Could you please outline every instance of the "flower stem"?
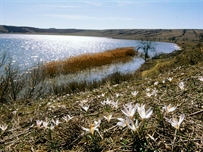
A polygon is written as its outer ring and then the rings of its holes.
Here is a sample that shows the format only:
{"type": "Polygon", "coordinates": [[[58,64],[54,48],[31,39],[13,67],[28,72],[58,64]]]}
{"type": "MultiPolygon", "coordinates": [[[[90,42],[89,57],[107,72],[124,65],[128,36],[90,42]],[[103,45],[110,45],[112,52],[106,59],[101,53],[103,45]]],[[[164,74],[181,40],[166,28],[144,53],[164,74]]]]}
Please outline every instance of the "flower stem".
{"type": "Polygon", "coordinates": [[[174,139],[173,140],[172,147],[172,151],[173,151],[176,138],[177,133],[177,129],[175,129],[174,139]]]}

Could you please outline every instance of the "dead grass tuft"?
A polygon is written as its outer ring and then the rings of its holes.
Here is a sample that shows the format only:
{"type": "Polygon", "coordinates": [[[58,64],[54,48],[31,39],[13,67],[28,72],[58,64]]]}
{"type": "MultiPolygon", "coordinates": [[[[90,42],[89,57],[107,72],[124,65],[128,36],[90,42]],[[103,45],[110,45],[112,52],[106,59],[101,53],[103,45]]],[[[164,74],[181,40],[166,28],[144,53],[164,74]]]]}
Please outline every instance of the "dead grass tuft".
{"type": "Polygon", "coordinates": [[[74,73],[80,71],[97,67],[114,63],[122,62],[126,62],[130,60],[134,56],[138,53],[132,47],[128,47],[126,48],[119,48],[112,50],[108,50],[104,52],[99,53],[85,54],[70,58],[65,60],[59,61],[50,62],[44,65],[44,70],[47,75],[51,76],[55,76],[59,74],[65,74],[74,73]]]}

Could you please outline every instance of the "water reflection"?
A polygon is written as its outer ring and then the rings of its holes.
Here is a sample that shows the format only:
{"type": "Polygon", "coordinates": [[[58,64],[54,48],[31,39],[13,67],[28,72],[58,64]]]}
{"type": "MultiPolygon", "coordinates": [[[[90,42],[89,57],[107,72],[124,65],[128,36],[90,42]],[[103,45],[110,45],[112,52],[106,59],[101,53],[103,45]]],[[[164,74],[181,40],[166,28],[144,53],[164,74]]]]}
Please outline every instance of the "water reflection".
{"type": "Polygon", "coordinates": [[[88,82],[99,81],[112,74],[118,72],[122,74],[125,74],[132,73],[140,67],[144,62],[144,61],[142,58],[136,57],[132,59],[132,61],[125,63],[120,63],[103,66],[99,68],[95,68],[83,71],[76,74],[62,75],[59,76],[54,79],[54,81],[58,83],[58,85],[62,85],[70,82],[81,82],[85,81],[88,82]]]}

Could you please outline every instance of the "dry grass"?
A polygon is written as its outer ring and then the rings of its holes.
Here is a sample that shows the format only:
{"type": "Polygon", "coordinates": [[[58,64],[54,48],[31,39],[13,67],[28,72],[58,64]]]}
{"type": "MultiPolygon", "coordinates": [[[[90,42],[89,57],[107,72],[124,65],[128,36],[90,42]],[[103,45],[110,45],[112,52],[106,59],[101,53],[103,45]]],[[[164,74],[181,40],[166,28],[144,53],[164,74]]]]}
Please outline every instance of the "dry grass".
{"type": "MultiPolygon", "coordinates": [[[[144,81],[133,80],[129,82],[125,82],[118,85],[111,86],[107,84],[106,85],[91,92],[84,92],[73,95],[69,95],[58,97],[51,97],[45,100],[29,102],[28,101],[9,105],[1,105],[1,123],[5,123],[9,125],[7,130],[1,136],[0,149],[4,149],[7,151],[51,151],[78,151],[82,152],[89,151],[132,151],[134,145],[134,151],[158,151],[163,152],[168,151],[172,151],[172,147],[176,151],[203,151],[202,134],[203,127],[202,124],[203,119],[202,114],[202,98],[203,82],[199,81],[198,77],[203,75],[202,63],[195,66],[183,67],[176,69],[172,69],[162,74],[154,80],[149,78],[144,81]],[[142,103],[146,104],[146,108],[153,107],[153,113],[151,117],[145,121],[145,126],[140,127],[141,131],[138,136],[134,134],[126,127],[122,129],[118,127],[114,127],[118,121],[117,117],[126,118],[121,111],[123,109],[123,105],[130,102],[134,103],[142,103]],[[174,112],[166,115],[167,118],[177,117],[184,113],[186,116],[177,135],[176,142],[173,144],[175,130],[163,117],[161,110],[164,105],[171,104],[178,107],[174,112]],[[103,138],[102,140],[98,134],[95,135],[95,142],[90,139],[88,134],[84,135],[85,131],[81,128],[82,126],[87,128],[89,124],[99,119],[102,121],[99,130],[103,138]],[[47,120],[51,124],[52,119],[59,119],[61,123],[52,130],[42,128],[38,129],[36,126],[36,120],[47,120]],[[108,98],[113,101],[119,101],[118,110],[108,105],[104,106],[100,103],[108,98]],[[158,92],[156,96],[146,97],[146,88],[152,89],[156,88],[158,92]],[[91,106],[87,112],[82,110],[80,104],[83,100],[87,100],[86,104],[91,106]],[[61,118],[68,114],[75,117],[67,123],[61,118]],[[177,85],[181,79],[185,84],[185,90],[181,91],[177,85]],[[113,119],[108,123],[103,116],[107,116],[109,113],[113,114],[113,119]],[[140,91],[136,97],[131,94],[134,91],[140,91]],[[167,77],[174,77],[171,82],[167,81],[167,77]],[[11,114],[17,109],[16,114],[11,114]],[[162,79],[167,82],[162,83],[162,79]],[[157,81],[158,85],[153,84],[157,81]],[[137,144],[132,144],[136,141],[137,144]]],[[[136,111],[135,117],[142,123],[136,111]]]]}
{"type": "Polygon", "coordinates": [[[140,79],[135,78],[116,85],[110,85],[108,82],[104,85],[91,91],[86,91],[75,94],[68,94],[60,97],[54,96],[48,98],[44,100],[28,101],[21,101],[8,104],[0,104],[0,124],[7,124],[8,128],[4,132],[0,131],[0,150],[11,151],[62,151],[67,152],[76,151],[80,152],[93,151],[110,151],[114,152],[131,151],[155,151],[159,152],[176,151],[180,151],[184,152],[195,151],[199,152],[203,150],[203,127],[202,123],[203,119],[203,105],[202,101],[203,97],[203,82],[199,79],[203,74],[203,65],[202,54],[197,50],[186,50],[174,56],[163,56],[151,62],[152,66],[145,65],[145,70],[148,68],[161,69],[158,74],[151,75],[146,78],[140,79]],[[134,134],[128,127],[120,128],[116,125],[118,121],[117,118],[125,118],[125,116],[121,111],[126,103],[131,103],[133,104],[140,103],[146,104],[146,108],[152,107],[153,112],[150,118],[143,121],[136,112],[134,117],[139,120],[139,130],[134,134]],[[88,128],[90,124],[98,120],[102,120],[99,129],[102,138],[97,133],[91,138],[90,134],[86,134],[82,127],[88,128]],[[37,128],[36,124],[36,120],[48,121],[49,125],[53,124],[52,120],[59,119],[60,124],[52,130],[46,129],[42,127],[37,128]],[[185,114],[185,118],[181,124],[179,129],[176,134],[175,128],[164,118],[178,118],[181,114],[185,114]],[[177,106],[176,110],[167,114],[163,114],[162,107],[171,104],[177,106]],[[118,101],[118,107],[116,108],[111,105],[102,105],[101,102],[108,99],[114,101],[118,101]],[[176,62],[165,68],[161,65],[161,61],[166,61],[169,58],[176,62]],[[68,123],[61,118],[68,115],[75,116],[68,123]],[[90,106],[86,113],[81,107],[82,103],[90,106]],[[103,118],[109,114],[114,114],[110,122],[103,118]],[[178,85],[181,81],[186,85],[182,91],[178,85]],[[149,97],[146,93],[156,90],[156,93],[149,97]],[[135,97],[131,92],[137,91],[139,92],[135,97]],[[192,62],[187,58],[191,56],[194,57],[192,62]],[[167,80],[169,77],[173,78],[172,81],[167,80]],[[146,91],[147,87],[151,91],[146,91]],[[158,62],[159,66],[156,66],[158,62]]]}
{"type": "Polygon", "coordinates": [[[135,50],[131,47],[126,47],[128,48],[119,48],[112,50],[108,50],[104,52],[91,54],[87,54],[81,55],[74,57],[72,57],[66,60],[60,61],[51,62],[47,63],[44,67],[44,69],[47,75],[54,76],[60,74],[64,74],[75,73],[75,72],[84,70],[88,69],[105,65],[120,62],[126,62],[130,60],[134,56],[137,54],[135,50]]]}

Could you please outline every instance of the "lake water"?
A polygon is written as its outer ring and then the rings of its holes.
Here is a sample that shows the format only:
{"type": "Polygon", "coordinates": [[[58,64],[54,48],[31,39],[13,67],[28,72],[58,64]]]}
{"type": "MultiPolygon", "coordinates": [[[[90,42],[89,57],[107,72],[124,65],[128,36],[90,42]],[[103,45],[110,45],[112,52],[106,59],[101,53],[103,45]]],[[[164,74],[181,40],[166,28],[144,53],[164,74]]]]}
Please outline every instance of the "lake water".
{"type": "MultiPolygon", "coordinates": [[[[33,35],[11,34],[0,34],[0,53],[5,52],[9,52],[10,57],[11,55],[13,63],[18,63],[21,69],[24,69],[32,67],[35,64],[39,62],[43,63],[45,62],[58,60],[87,53],[94,53],[116,48],[121,47],[135,47],[138,45],[138,41],[132,40],[128,40],[116,39],[97,37],[75,36],[48,35],[33,35]]],[[[92,77],[103,77],[104,73],[106,73],[105,76],[110,74],[117,69],[118,72],[131,72],[139,68],[142,63],[144,63],[143,59],[135,58],[134,60],[128,63],[124,64],[119,64],[110,66],[105,68],[105,71],[94,70],[92,77]]],[[[172,43],[156,42],[156,53],[169,53],[173,51],[178,49],[177,45],[172,43]]]]}

